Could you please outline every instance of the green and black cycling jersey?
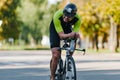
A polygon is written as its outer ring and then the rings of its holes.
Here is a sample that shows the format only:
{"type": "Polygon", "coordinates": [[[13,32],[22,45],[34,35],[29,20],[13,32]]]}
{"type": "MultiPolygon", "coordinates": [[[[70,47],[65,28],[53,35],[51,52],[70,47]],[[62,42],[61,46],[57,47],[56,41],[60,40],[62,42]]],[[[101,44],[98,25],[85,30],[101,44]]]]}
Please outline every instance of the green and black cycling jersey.
{"type": "Polygon", "coordinates": [[[63,10],[61,10],[63,9],[59,10],[54,14],[53,19],[50,24],[50,46],[51,48],[56,47],[60,47],[60,39],[58,33],[60,32],[64,32],[65,34],[69,33],[73,31],[74,32],[79,32],[81,20],[80,21],[80,17],[77,13],[75,16],[72,20],[68,22],[64,22],[63,19],[63,10]]]}
{"type": "MultiPolygon", "coordinates": [[[[60,10],[56,12],[53,18],[53,23],[54,21],[55,28],[57,32],[62,32],[63,30],[61,23],[62,20],[60,19],[63,15],[63,10],[60,10]]],[[[80,31],[79,30],[80,24],[80,16],[79,18],[78,14],[76,14],[74,19],[67,24],[75,25],[74,26],[73,31],[76,32],[80,31]]]]}

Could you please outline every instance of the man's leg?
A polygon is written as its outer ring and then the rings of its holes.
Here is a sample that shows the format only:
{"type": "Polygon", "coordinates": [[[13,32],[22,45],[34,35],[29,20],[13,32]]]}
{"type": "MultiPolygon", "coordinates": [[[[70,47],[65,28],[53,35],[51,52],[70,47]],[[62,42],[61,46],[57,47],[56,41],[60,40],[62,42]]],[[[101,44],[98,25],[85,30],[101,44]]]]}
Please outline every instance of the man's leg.
{"type": "Polygon", "coordinates": [[[61,54],[61,52],[57,49],[59,48],[53,48],[51,49],[52,51],[52,58],[50,64],[51,76],[51,80],[55,80],[55,72],[57,67],[57,63],[59,58],[61,54]]]}

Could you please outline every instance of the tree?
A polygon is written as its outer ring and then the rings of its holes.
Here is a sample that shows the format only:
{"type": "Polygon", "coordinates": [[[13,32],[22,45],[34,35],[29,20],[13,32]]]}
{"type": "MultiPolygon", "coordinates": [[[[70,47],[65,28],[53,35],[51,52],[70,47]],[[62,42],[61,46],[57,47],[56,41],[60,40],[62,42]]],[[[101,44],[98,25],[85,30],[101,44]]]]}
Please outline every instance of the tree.
{"type": "Polygon", "coordinates": [[[0,18],[3,22],[2,27],[1,25],[2,29],[2,32],[0,33],[3,38],[6,39],[10,38],[14,38],[15,40],[18,39],[19,31],[19,25],[20,23],[18,19],[17,20],[17,16],[16,9],[18,5],[19,7],[19,0],[18,1],[14,0],[1,0],[0,3],[3,5],[0,5],[0,18]]]}
{"type": "Polygon", "coordinates": [[[48,33],[50,21],[52,18],[52,16],[57,9],[57,5],[53,4],[55,5],[49,5],[47,1],[48,0],[21,0],[21,6],[18,8],[19,16],[18,16],[20,21],[22,21],[23,25],[22,23],[21,30],[21,38],[26,41],[26,43],[38,44],[41,40],[43,35],[47,35],[50,33],[48,33]]]}
{"type": "Polygon", "coordinates": [[[19,17],[18,15],[20,22],[21,20],[23,24],[21,26],[21,37],[24,41],[25,40],[26,43],[30,43],[35,45],[36,43],[37,45],[38,41],[39,43],[42,37],[42,33],[41,33],[43,25],[42,27],[41,22],[43,18],[44,12],[43,6],[46,4],[46,0],[41,0],[37,1],[33,0],[21,0],[21,6],[17,9],[18,11],[19,17]]]}
{"type": "Polygon", "coordinates": [[[105,37],[106,36],[109,40],[108,39],[109,44],[109,48],[110,50],[115,52],[119,46],[119,42],[120,32],[119,28],[120,20],[120,7],[119,9],[120,4],[120,0],[113,0],[115,1],[109,0],[80,0],[82,1],[76,0],[68,0],[69,2],[73,2],[77,4],[78,8],[78,12],[79,12],[82,18],[82,22],[81,29],[83,33],[83,34],[88,36],[88,35],[92,37],[93,37],[95,36],[91,33],[95,33],[96,31],[100,34],[98,35],[103,37],[103,44],[106,40],[107,41],[105,37]]]}
{"type": "Polygon", "coordinates": [[[114,52],[116,52],[118,47],[119,41],[119,31],[120,17],[120,11],[119,13],[120,9],[119,7],[120,5],[120,1],[118,0],[113,0],[115,1],[109,0],[104,0],[106,1],[101,0],[97,0],[100,4],[98,8],[101,12],[105,14],[109,19],[110,26],[110,30],[109,35],[110,33],[109,38],[109,49],[114,52]]]}

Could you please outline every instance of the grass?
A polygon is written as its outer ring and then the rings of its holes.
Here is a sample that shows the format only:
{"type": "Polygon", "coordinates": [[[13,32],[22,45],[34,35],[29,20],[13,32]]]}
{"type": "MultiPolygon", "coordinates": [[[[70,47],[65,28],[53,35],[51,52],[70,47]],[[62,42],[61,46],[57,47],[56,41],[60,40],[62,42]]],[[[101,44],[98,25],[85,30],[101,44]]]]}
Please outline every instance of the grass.
{"type": "Polygon", "coordinates": [[[33,46],[35,47],[27,45],[25,46],[4,46],[0,47],[0,50],[49,50],[49,47],[45,46],[33,46]]]}
{"type": "MultiPolygon", "coordinates": [[[[33,47],[29,45],[25,45],[25,46],[13,46],[12,45],[10,46],[10,45],[5,45],[5,46],[0,47],[0,50],[50,50],[50,48],[48,46],[41,46],[41,45],[38,45],[33,47]]],[[[90,54],[97,54],[97,53],[114,53],[110,51],[109,49],[100,49],[97,51],[94,49],[89,48],[89,49],[86,49],[86,53],[90,53],[90,54]]],[[[118,53],[120,53],[120,48],[118,49],[118,53]]],[[[114,52],[115,53],[115,52],[114,52]]]]}

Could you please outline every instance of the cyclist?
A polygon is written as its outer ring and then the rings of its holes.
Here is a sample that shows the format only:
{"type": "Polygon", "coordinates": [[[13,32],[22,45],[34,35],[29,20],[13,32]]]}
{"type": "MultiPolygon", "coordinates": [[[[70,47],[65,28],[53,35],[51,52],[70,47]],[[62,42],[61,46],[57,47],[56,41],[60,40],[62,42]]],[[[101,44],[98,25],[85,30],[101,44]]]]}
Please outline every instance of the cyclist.
{"type": "Polygon", "coordinates": [[[78,32],[80,28],[80,24],[81,22],[80,17],[77,13],[77,6],[75,4],[71,3],[67,4],[64,8],[65,9],[61,9],[57,11],[54,15],[52,20],[50,24],[50,45],[52,53],[52,58],[50,64],[51,76],[51,80],[55,80],[55,72],[57,67],[57,63],[59,58],[61,55],[61,51],[58,50],[58,49],[60,46],[60,40],[70,38],[79,38],[79,34],[78,32]]]}

